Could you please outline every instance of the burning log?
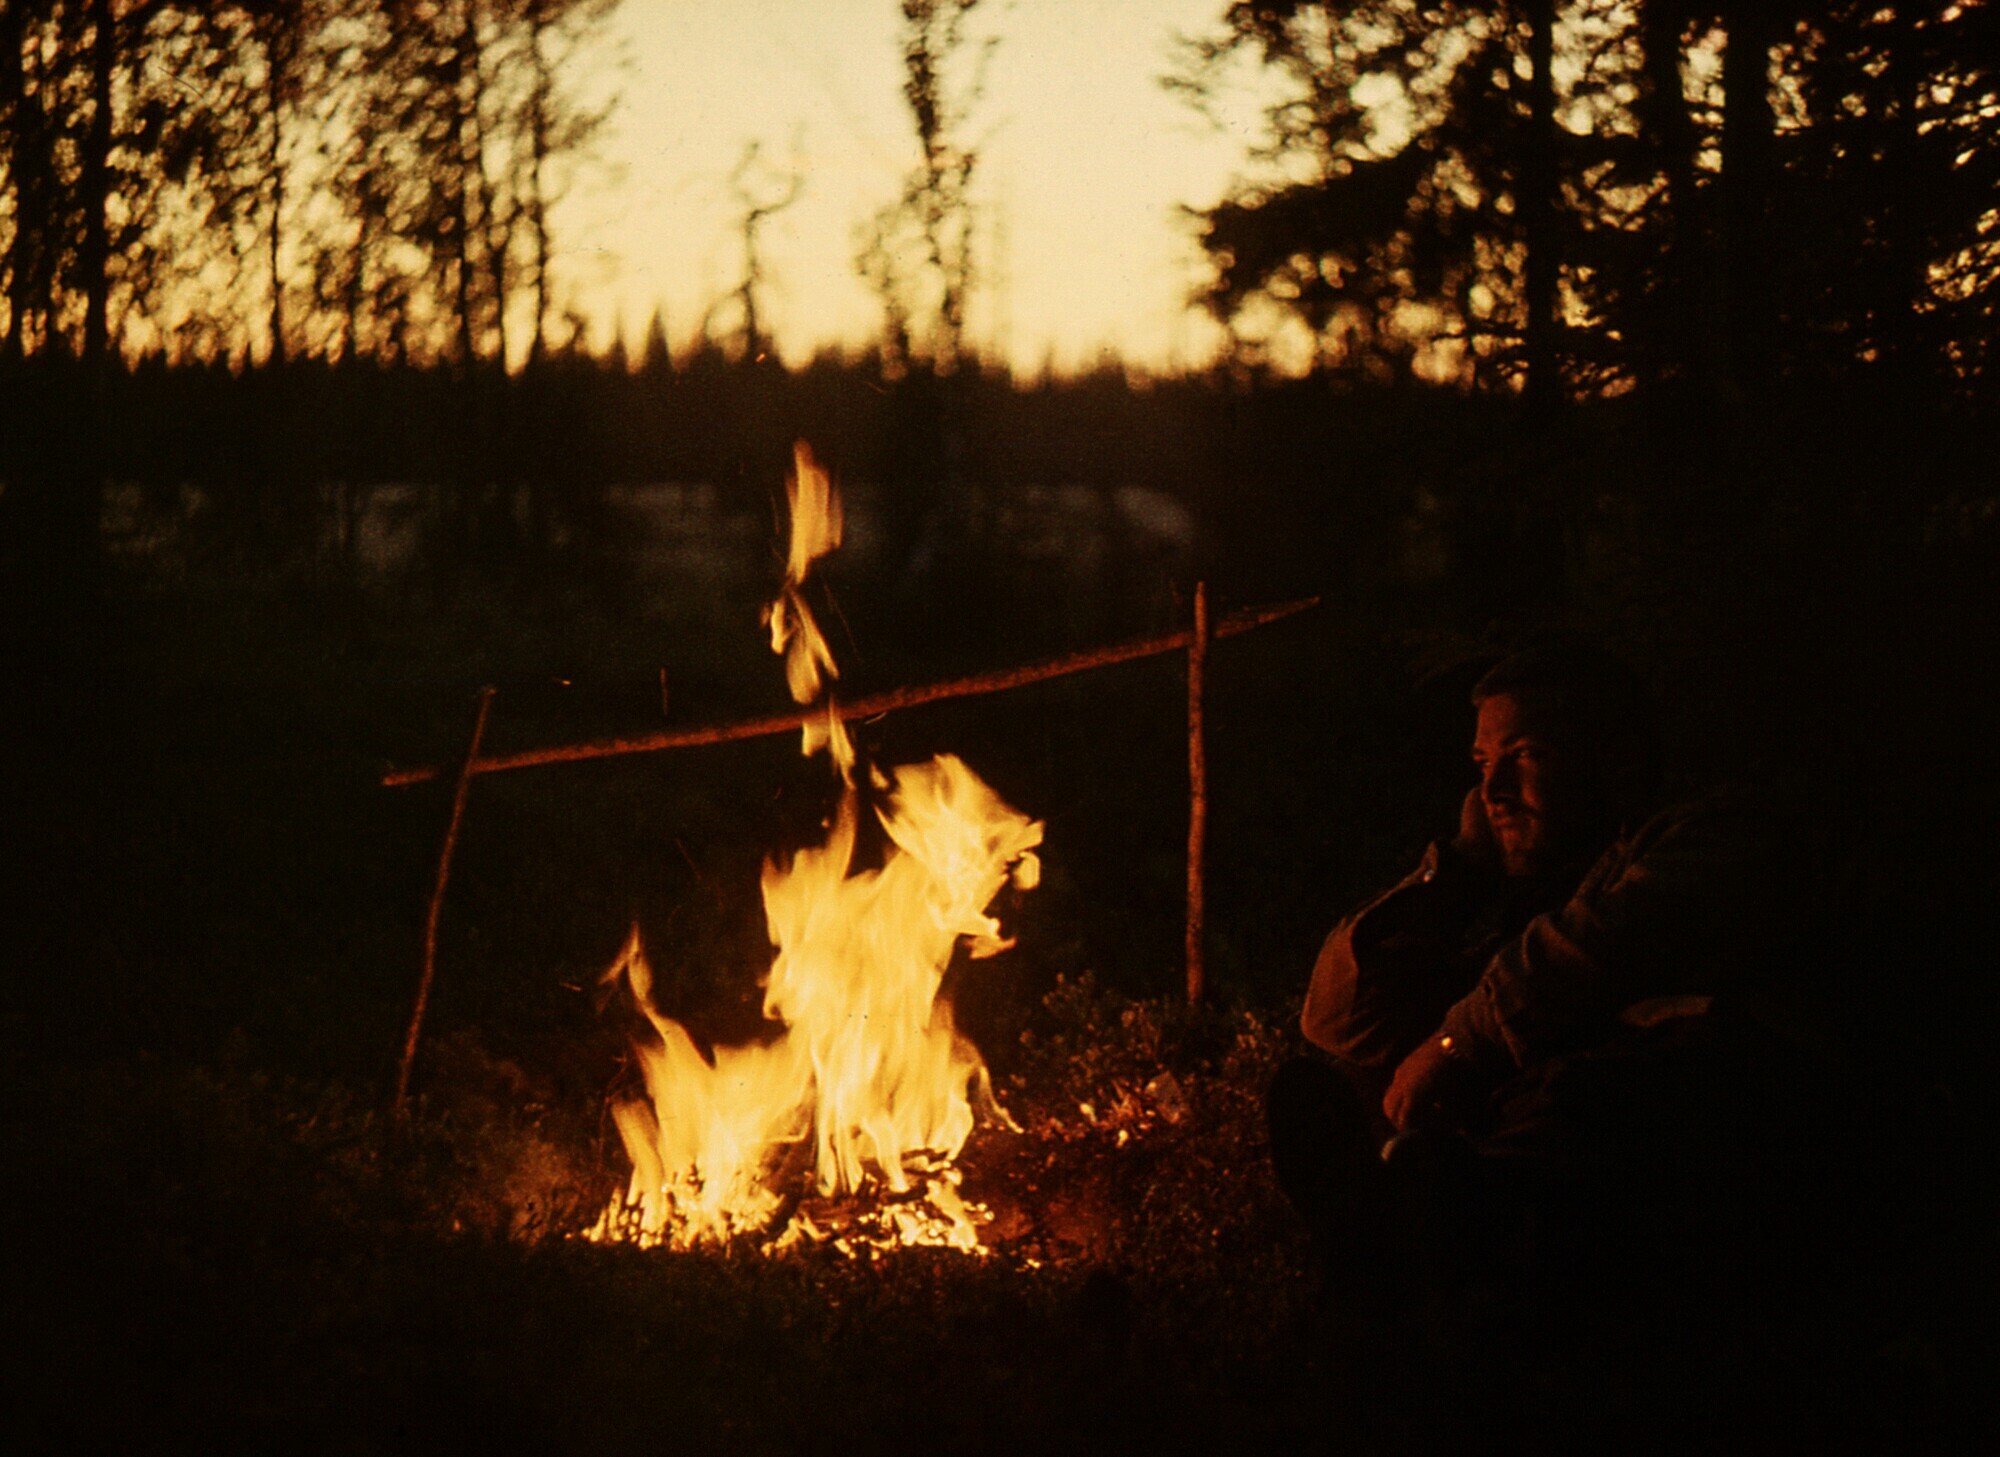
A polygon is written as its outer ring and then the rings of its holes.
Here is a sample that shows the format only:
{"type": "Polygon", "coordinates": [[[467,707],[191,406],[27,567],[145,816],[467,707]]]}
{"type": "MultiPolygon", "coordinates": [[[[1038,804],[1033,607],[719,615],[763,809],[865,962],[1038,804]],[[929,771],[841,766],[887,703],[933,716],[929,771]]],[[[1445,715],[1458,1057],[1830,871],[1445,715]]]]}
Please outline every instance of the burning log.
{"type": "MultiPolygon", "coordinates": [[[[832,706],[841,721],[851,721],[939,701],[983,695],[1147,657],[1191,649],[1197,629],[1190,628],[1068,654],[1027,665],[929,684],[887,691],[832,706]]],[[[818,704],[808,708],[732,722],[479,757],[470,762],[467,773],[480,774],[730,742],[798,731],[809,723],[826,719],[828,705],[818,704]]],[[[1210,639],[1233,637],[1317,606],[1319,597],[1241,609],[1214,623],[1210,639]]],[[[450,770],[436,765],[386,771],[380,782],[384,788],[432,781],[450,770]]]]}

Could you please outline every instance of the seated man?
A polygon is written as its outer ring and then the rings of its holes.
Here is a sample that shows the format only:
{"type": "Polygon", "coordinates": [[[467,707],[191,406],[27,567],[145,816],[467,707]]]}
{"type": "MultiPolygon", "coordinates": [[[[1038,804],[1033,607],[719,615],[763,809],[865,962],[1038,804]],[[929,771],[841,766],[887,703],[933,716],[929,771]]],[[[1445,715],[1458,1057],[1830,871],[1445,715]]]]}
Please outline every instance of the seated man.
{"type": "Polygon", "coordinates": [[[1729,1201],[1755,1182],[1771,1147],[1772,1112],[1792,1099],[1791,1056],[1771,1029],[1776,986],[1797,962],[1795,897],[1781,889],[1781,857],[1767,818],[1724,796],[1658,810],[1661,743],[1651,699],[1620,664],[1580,647],[1523,652],[1494,667],[1474,688],[1476,787],[1464,798],[1456,837],[1430,845],[1413,874],[1340,920],[1321,951],[1306,998],[1302,1030],[1335,1064],[1298,1062],[1280,1071],[1270,1103],[1273,1154],[1281,1184],[1330,1239],[1358,1237],[1331,1225],[1409,1221],[1368,1211],[1370,1181],[1385,1178],[1372,1149],[1397,1132],[1384,1156],[1420,1148],[1461,1168],[1450,1201],[1500,1239],[1509,1223],[1540,1228],[1581,1220],[1596,1238],[1631,1223],[1606,1207],[1654,1214],[1729,1201]]]}

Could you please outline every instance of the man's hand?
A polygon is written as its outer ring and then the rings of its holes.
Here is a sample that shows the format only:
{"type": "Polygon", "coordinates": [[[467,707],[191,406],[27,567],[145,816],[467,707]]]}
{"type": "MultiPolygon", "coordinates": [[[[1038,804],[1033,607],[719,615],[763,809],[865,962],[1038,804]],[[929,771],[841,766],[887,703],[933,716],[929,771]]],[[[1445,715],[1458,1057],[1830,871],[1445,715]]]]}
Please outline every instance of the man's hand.
{"type": "Polygon", "coordinates": [[[1396,1069],[1382,1104],[1385,1115],[1399,1132],[1415,1128],[1454,1129],[1476,1094],[1478,1079],[1463,1050],[1456,1048],[1449,1036],[1432,1035],[1411,1052],[1396,1069]]]}

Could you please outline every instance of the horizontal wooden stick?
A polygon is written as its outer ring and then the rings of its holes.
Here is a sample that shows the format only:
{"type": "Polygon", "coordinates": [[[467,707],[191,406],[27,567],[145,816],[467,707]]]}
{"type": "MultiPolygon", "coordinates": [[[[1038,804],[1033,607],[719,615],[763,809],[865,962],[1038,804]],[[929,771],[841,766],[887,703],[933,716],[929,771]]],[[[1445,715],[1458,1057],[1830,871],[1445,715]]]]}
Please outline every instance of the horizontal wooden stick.
{"type": "MultiPolygon", "coordinates": [[[[1186,649],[1195,637],[1192,628],[1053,658],[1034,664],[910,688],[891,690],[834,706],[842,720],[855,720],[937,701],[986,694],[1109,665],[1186,649]]],[[[792,732],[827,712],[823,704],[762,717],[714,725],[480,757],[470,762],[469,773],[479,774],[721,743],[792,732]]],[[[1318,605],[1319,597],[1243,609],[1216,622],[1211,636],[1218,638],[1235,636],[1318,605]]],[[[434,766],[388,770],[380,781],[385,788],[426,782],[446,771],[434,766]]]]}

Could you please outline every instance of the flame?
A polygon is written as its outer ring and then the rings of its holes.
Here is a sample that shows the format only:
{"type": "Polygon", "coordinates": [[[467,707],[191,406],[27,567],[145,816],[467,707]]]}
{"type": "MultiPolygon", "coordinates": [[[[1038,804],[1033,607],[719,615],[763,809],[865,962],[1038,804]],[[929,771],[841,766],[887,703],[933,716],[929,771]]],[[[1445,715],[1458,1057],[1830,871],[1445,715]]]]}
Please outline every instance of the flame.
{"type": "Polygon", "coordinates": [[[989,955],[1007,945],[984,908],[1041,839],[1042,827],[1009,808],[956,757],[896,771],[879,818],[896,850],[878,870],[850,873],[859,795],[847,790],[827,844],[800,853],[787,868],[767,864],[762,890],[772,941],[779,949],[767,982],[765,1014],[794,1028],[807,1046],[817,1095],[815,1166],[822,1194],[860,1190],[871,1165],[892,1192],[909,1189],[904,1156],[917,1151],[955,1157],[975,1121],[970,1091],[991,1102],[984,1066],[975,1049],[954,1030],[948,1004],[937,1001],[940,983],[958,937],[971,937],[973,955],[989,955]]]}
{"type": "MultiPolygon", "coordinates": [[[[1044,826],[1013,809],[954,755],[869,775],[867,805],[886,838],[879,865],[856,867],[865,792],[855,783],[854,752],[828,691],[825,718],[808,728],[805,753],[826,749],[843,779],[825,842],[764,866],[761,889],[774,960],[764,981],[768,1039],[704,1058],[685,1028],[654,1009],[652,973],[635,929],[605,980],[625,982],[659,1038],[638,1048],[647,1099],[620,1104],[613,1114],[634,1168],[627,1195],[607,1209],[587,1237],[683,1247],[767,1230],[808,1182],[822,1196],[852,1195],[874,1186],[899,1200],[881,1209],[874,1236],[855,1232],[834,1243],[937,1244],[979,1250],[976,1222],[951,1165],[980,1116],[1007,1123],[977,1049],[956,1030],[940,984],[961,938],[973,957],[990,956],[1012,945],[987,909],[1004,884],[1033,888],[1044,826]]],[[[766,615],[795,700],[812,703],[838,671],[801,591],[812,566],[841,540],[842,510],[828,477],[801,442],[788,488],[793,526],[784,585],[766,615]]],[[[807,1216],[796,1214],[776,1243],[780,1246],[822,1234],[807,1216]]]]}
{"type": "MultiPolygon", "coordinates": [[[[794,701],[802,705],[814,702],[828,678],[838,678],[838,670],[830,648],[804,596],[804,583],[815,562],[840,546],[845,520],[838,494],[807,443],[800,440],[794,446],[794,470],[786,482],[791,528],[784,582],[779,597],[765,608],[765,621],[770,631],[772,650],[784,658],[788,686],[794,701]]],[[[808,757],[826,746],[845,777],[851,777],[856,755],[829,694],[824,719],[806,723],[802,750],[808,757]]]]}

